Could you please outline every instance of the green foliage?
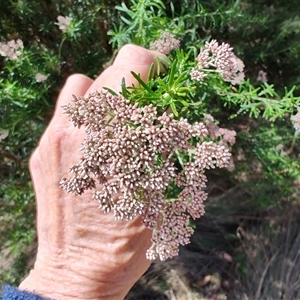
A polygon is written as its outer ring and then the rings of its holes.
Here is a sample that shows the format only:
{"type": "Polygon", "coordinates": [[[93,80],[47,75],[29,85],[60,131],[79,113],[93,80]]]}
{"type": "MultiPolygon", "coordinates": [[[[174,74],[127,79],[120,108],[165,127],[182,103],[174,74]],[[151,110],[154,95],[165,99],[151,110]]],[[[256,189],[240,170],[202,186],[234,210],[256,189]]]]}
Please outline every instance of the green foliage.
{"type": "Polygon", "coordinates": [[[239,54],[242,54],[243,58],[247,66],[247,73],[254,81],[259,70],[263,70],[267,72],[267,77],[270,82],[274,84],[280,92],[286,87],[296,86],[297,93],[299,94],[300,72],[300,68],[298,63],[299,59],[300,47],[297,33],[299,29],[299,15],[300,9],[296,0],[288,1],[277,0],[275,1],[253,1],[248,0],[240,2],[239,6],[243,19],[233,19],[224,38],[230,40],[232,45],[238,49],[239,54]]]}
{"type": "Polygon", "coordinates": [[[34,222],[35,216],[34,197],[28,171],[28,159],[50,117],[59,90],[68,74],[79,72],[94,78],[104,68],[104,64],[126,43],[133,43],[148,47],[154,41],[161,38],[163,32],[170,32],[181,41],[180,50],[172,51],[166,60],[158,62],[165,75],[155,76],[150,72],[148,82],[142,82],[137,73],[133,74],[140,83],[140,87],[123,87],[123,94],[132,101],[144,105],[152,103],[162,111],[170,108],[177,118],[186,117],[192,122],[201,120],[205,114],[212,114],[222,127],[233,129],[237,132],[237,142],[232,148],[235,170],[227,175],[231,183],[243,186],[255,201],[265,208],[270,206],[279,205],[282,200],[294,200],[294,183],[299,177],[299,137],[294,131],[290,118],[297,112],[299,105],[300,68],[299,57],[300,8],[297,1],[268,0],[258,1],[208,1],[184,0],[164,1],[159,0],[105,1],[88,0],[64,1],[9,0],[0,2],[0,43],[20,39],[25,43],[21,55],[14,61],[0,55],[0,136],[7,131],[9,136],[0,139],[0,252],[8,248],[19,255],[12,270],[0,272],[0,281],[16,284],[23,274],[25,258],[22,252],[34,237],[34,222]],[[213,38],[230,44],[236,53],[245,63],[247,80],[235,87],[225,81],[215,72],[210,72],[201,85],[190,79],[190,71],[196,64],[195,59],[204,43],[213,38]],[[72,18],[64,31],[59,28],[58,16],[72,18]],[[256,77],[260,70],[266,71],[268,82],[261,84],[256,77]],[[46,80],[38,82],[36,78],[37,74],[46,75],[46,80]]]}
{"type": "MultiPolygon", "coordinates": [[[[219,74],[210,70],[201,84],[196,84],[190,77],[191,69],[196,66],[195,57],[199,54],[199,49],[211,35],[207,35],[201,41],[194,32],[187,42],[181,40],[181,50],[177,50],[170,53],[167,60],[168,67],[163,75],[153,78],[149,77],[147,82],[142,82],[137,74],[133,74],[140,83],[140,87],[129,87],[127,91],[123,88],[123,95],[142,106],[150,103],[164,111],[170,108],[176,117],[185,117],[191,121],[200,120],[207,114],[213,114],[226,127],[238,129],[239,120],[245,121],[245,114],[251,122],[250,132],[242,133],[237,130],[238,136],[238,142],[234,147],[233,151],[239,147],[245,151],[247,158],[244,162],[236,162],[237,168],[231,177],[238,179],[243,169],[247,172],[253,172],[254,176],[248,174],[246,187],[253,194],[253,198],[264,207],[275,204],[292,193],[293,181],[299,177],[299,167],[300,161],[294,146],[298,139],[289,117],[296,113],[300,102],[300,98],[297,94],[296,87],[286,88],[282,91],[276,89],[275,85],[266,82],[258,85],[256,80],[247,79],[237,86],[233,86],[221,80],[219,74]],[[255,163],[261,167],[252,169],[251,164],[255,163]],[[258,198],[257,194],[264,195],[258,198]]],[[[138,2],[132,1],[130,9],[125,5],[117,8],[125,15],[132,18],[121,19],[125,24],[119,26],[119,32],[123,31],[122,35],[126,35],[127,41],[138,43],[142,46],[147,46],[161,35],[162,30],[171,32],[180,38],[183,33],[190,32],[192,26],[197,32],[201,32],[194,22],[190,23],[185,21],[195,16],[205,18],[204,24],[211,33],[217,28],[219,30],[240,18],[244,6],[237,3],[231,3],[231,9],[225,8],[225,5],[219,7],[224,17],[224,9],[228,13],[232,13],[231,21],[225,24],[223,18],[214,18],[205,7],[197,2],[192,12],[187,13],[188,6],[186,2],[181,2],[180,13],[177,17],[173,3],[168,3],[169,9],[162,6],[156,6],[155,17],[151,18],[151,25],[147,23],[148,18],[143,19],[147,26],[137,26],[139,16],[154,13],[152,1],[138,2]],[[164,24],[163,20],[168,20],[169,26],[164,24]],[[209,15],[211,22],[206,22],[209,15]],[[171,13],[172,18],[167,13],[171,13]],[[141,2],[145,3],[144,7],[141,2]]],[[[122,45],[121,41],[116,41],[116,35],[111,31],[113,45],[118,46],[122,45]]],[[[213,13],[217,16],[218,9],[213,13]]]]}
{"type": "MultiPolygon", "coordinates": [[[[241,174],[240,180],[244,181],[246,187],[253,200],[259,205],[265,208],[275,205],[281,205],[281,200],[295,200],[292,196],[295,191],[294,181],[300,176],[300,168],[298,156],[299,150],[296,144],[299,143],[299,137],[288,124],[290,123],[285,120],[278,121],[271,125],[266,121],[259,119],[259,123],[254,125],[248,132],[241,132],[238,138],[237,144],[241,145],[244,157],[236,162],[236,170],[237,174],[241,174]]],[[[239,156],[236,152],[234,155],[239,156]]]]}
{"type": "Polygon", "coordinates": [[[121,13],[120,18],[121,24],[114,25],[114,29],[109,30],[108,33],[111,37],[110,43],[115,47],[119,48],[126,43],[131,42],[148,47],[151,42],[159,37],[162,31],[169,31],[176,35],[181,41],[181,43],[187,46],[196,46],[211,35],[211,30],[218,27],[218,31],[226,27],[229,21],[238,19],[243,16],[239,12],[237,2],[232,0],[227,4],[215,1],[211,2],[200,1],[173,1],[147,0],[145,1],[131,1],[130,8],[123,2],[121,6],[116,6],[116,9],[121,13]]]}

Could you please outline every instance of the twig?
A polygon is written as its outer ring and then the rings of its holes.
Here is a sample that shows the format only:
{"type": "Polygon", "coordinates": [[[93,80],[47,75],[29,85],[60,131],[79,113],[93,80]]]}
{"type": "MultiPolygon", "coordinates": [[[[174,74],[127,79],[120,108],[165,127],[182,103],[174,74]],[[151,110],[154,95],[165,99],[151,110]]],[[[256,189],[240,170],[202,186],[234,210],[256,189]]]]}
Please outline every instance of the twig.
{"type": "Polygon", "coordinates": [[[15,155],[7,153],[1,152],[0,151],[0,156],[4,157],[5,158],[9,159],[17,163],[21,163],[20,159],[18,159],[15,155]]]}
{"type": "Polygon", "coordinates": [[[265,268],[262,275],[256,292],[254,300],[259,300],[261,299],[260,294],[261,296],[261,291],[263,284],[265,278],[268,270],[270,266],[273,262],[277,256],[279,252],[280,249],[278,249],[274,255],[272,257],[265,268]]]}

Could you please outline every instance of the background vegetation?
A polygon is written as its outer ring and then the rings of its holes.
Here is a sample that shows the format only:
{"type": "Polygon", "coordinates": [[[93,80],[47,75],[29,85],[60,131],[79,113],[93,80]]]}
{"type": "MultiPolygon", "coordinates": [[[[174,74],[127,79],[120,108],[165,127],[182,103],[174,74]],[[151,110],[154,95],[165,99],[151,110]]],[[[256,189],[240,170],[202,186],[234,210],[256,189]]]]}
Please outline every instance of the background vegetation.
{"type": "MultiPolygon", "coordinates": [[[[269,113],[260,101],[256,113],[252,113],[253,103],[247,108],[246,102],[241,99],[227,103],[226,107],[212,106],[213,114],[222,126],[237,130],[237,142],[232,151],[235,164],[235,171],[214,171],[209,174],[209,199],[206,204],[206,215],[195,223],[195,233],[191,244],[183,249],[179,257],[162,263],[155,263],[128,295],[128,299],[298,299],[300,291],[299,228],[299,138],[289,117],[297,112],[297,98],[300,94],[300,45],[299,41],[300,25],[300,9],[297,1],[268,0],[252,1],[195,1],[181,0],[167,1],[151,0],[119,1],[53,1],[9,0],[0,3],[1,18],[0,42],[21,39],[24,45],[21,56],[15,61],[0,55],[0,176],[0,283],[5,282],[16,285],[28,271],[34,258],[36,238],[35,231],[35,209],[33,189],[28,170],[28,159],[51,116],[53,107],[60,88],[68,75],[78,71],[94,78],[108,65],[119,47],[128,42],[149,46],[151,39],[158,38],[161,30],[167,30],[180,39],[182,49],[201,45],[207,40],[214,38],[221,42],[228,42],[245,64],[246,75],[252,87],[269,91],[271,98],[286,97],[295,100],[292,105],[284,105],[279,101],[269,113]],[[71,21],[65,32],[59,28],[58,16],[70,17],[71,21]],[[266,71],[267,83],[274,86],[262,85],[258,78],[259,71],[266,71]],[[35,78],[38,73],[47,76],[46,80],[39,82],[35,78]]],[[[214,98],[212,103],[218,103],[218,98],[214,98]]]]}

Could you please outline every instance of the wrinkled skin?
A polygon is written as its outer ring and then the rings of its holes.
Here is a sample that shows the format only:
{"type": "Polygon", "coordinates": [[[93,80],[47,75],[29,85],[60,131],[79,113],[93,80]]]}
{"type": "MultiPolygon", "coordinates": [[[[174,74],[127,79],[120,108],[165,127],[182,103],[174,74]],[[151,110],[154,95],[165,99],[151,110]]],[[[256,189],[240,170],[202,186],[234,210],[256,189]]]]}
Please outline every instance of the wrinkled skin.
{"type": "Polygon", "coordinates": [[[146,79],[150,65],[154,62],[154,58],[162,54],[132,45],[126,45],[121,49],[112,66],[108,67],[95,81],[81,74],[72,75],[67,80],[58,98],[54,116],[39,143],[30,160],[30,170],[35,189],[37,204],[38,249],[37,258],[33,269],[25,280],[20,284],[19,289],[35,292],[45,297],[57,299],[123,299],[133,285],[149,267],[150,263],[145,257],[145,252],[150,245],[151,232],[141,224],[141,219],[129,221],[115,221],[112,214],[104,214],[98,207],[98,203],[92,200],[92,192],[88,191],[80,196],[69,194],[59,188],[59,182],[66,174],[70,166],[78,162],[80,155],[79,147],[84,137],[84,133],[82,129],[75,128],[66,115],[63,115],[61,106],[70,102],[73,94],[77,96],[83,96],[107,86],[116,91],[120,90],[121,81],[124,76],[127,85],[137,84],[130,72],[140,73],[142,78],[146,79]]]}

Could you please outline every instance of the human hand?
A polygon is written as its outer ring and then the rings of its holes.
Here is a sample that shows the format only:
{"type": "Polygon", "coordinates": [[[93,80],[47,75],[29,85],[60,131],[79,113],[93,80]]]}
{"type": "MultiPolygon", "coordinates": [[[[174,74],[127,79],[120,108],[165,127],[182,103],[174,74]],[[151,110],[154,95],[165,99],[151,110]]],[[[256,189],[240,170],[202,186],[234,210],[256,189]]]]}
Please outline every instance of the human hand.
{"type": "Polygon", "coordinates": [[[147,50],[137,46],[127,45],[122,48],[117,56],[113,65],[108,68],[94,81],[84,75],[78,74],[69,77],[58,98],[54,116],[39,143],[30,160],[30,170],[36,194],[37,207],[38,252],[34,268],[29,275],[20,285],[20,289],[34,292],[42,296],[57,299],[123,299],[133,285],[142,275],[150,265],[150,261],[146,260],[145,253],[150,246],[151,231],[142,225],[140,218],[130,221],[115,221],[112,214],[105,214],[98,208],[98,204],[93,200],[91,190],[80,196],[75,196],[60,189],[59,184],[61,179],[67,172],[69,167],[77,162],[81,155],[79,149],[84,137],[84,131],[73,126],[66,115],[62,114],[62,106],[69,103],[73,93],[77,96],[83,96],[107,86],[115,91],[120,90],[122,78],[125,78],[126,85],[138,84],[130,72],[139,73],[143,79],[146,79],[150,65],[155,62],[154,58],[162,55],[158,52],[147,50]]]}

